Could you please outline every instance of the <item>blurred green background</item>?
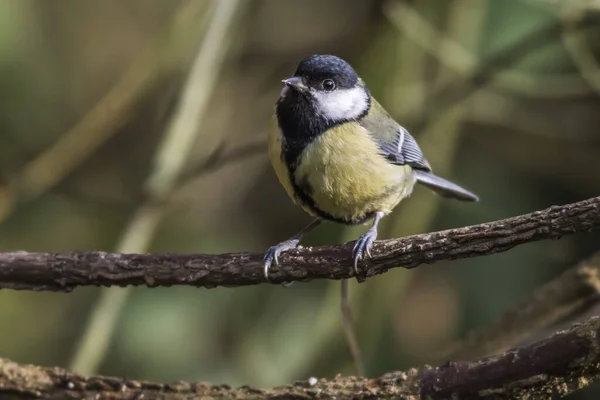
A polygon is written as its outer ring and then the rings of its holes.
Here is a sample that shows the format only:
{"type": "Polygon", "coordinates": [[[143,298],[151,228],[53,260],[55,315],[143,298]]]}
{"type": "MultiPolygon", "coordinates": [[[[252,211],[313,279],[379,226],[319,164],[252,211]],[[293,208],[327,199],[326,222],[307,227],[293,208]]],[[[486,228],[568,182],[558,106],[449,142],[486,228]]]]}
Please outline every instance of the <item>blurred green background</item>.
{"type": "MultiPolygon", "coordinates": [[[[594,196],[600,192],[600,66],[600,30],[590,26],[578,34],[548,35],[542,43],[513,56],[503,72],[483,83],[467,78],[480,69],[498,72],[487,61],[547,26],[595,16],[600,10],[598,2],[535,0],[415,0],[411,1],[339,0],[319,1],[243,0],[231,3],[237,10],[226,28],[227,39],[217,43],[223,61],[213,62],[212,85],[191,88],[211,99],[194,127],[195,138],[183,165],[184,177],[162,199],[162,220],[148,232],[149,245],[139,251],[215,253],[245,251],[260,252],[292,235],[310,219],[290,203],[266,160],[266,129],[284,77],[292,74],[298,61],[312,53],[333,53],[351,61],[381,103],[416,136],[435,171],[476,192],[483,199],[477,205],[443,201],[421,188],[385,221],[379,237],[392,237],[485,222],[594,196]],[[193,172],[197,166],[248,146],[255,150],[200,175],[193,172]]],[[[124,233],[141,206],[157,152],[179,106],[188,71],[220,7],[209,0],[0,0],[0,249],[36,251],[115,250],[123,247],[124,233]]],[[[109,312],[115,318],[115,331],[91,372],[151,380],[198,380],[261,386],[283,384],[294,380],[354,373],[341,326],[338,282],[315,281],[286,288],[270,285],[234,289],[134,288],[121,297],[122,289],[84,288],[69,294],[0,291],[0,355],[19,362],[69,367],[99,298],[121,298],[121,313],[109,312]]],[[[534,289],[596,251],[600,235],[593,233],[526,245],[495,256],[441,263],[412,270],[397,269],[359,284],[351,282],[351,297],[358,337],[369,376],[418,365],[473,328],[492,321],[534,289]]],[[[331,244],[354,240],[364,229],[325,225],[306,238],[304,245],[331,244]]],[[[597,398],[593,388],[572,398],[597,398]]]]}

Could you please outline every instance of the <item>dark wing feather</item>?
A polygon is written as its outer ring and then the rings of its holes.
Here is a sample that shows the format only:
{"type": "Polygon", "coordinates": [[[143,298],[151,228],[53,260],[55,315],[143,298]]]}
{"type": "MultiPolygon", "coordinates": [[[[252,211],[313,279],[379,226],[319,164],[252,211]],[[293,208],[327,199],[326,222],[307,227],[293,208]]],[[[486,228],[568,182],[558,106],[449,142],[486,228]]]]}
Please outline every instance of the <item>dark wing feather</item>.
{"type": "Polygon", "coordinates": [[[400,149],[401,153],[404,157],[405,163],[410,165],[418,169],[422,169],[427,171],[431,171],[431,168],[422,151],[418,145],[416,141],[408,131],[400,126],[400,132],[398,136],[401,137],[403,136],[403,142],[400,149]]]}
{"type": "Polygon", "coordinates": [[[427,171],[431,171],[431,168],[419,146],[416,141],[408,131],[402,127],[398,125],[398,131],[393,141],[387,142],[380,140],[378,142],[383,156],[393,163],[400,165],[410,165],[415,168],[427,171]]]}
{"type": "Polygon", "coordinates": [[[408,131],[398,124],[376,100],[371,97],[371,108],[368,114],[358,121],[372,136],[378,143],[382,155],[392,163],[400,165],[410,165],[414,168],[428,171],[432,170],[415,140],[408,131]]]}
{"type": "Polygon", "coordinates": [[[477,201],[479,197],[463,188],[432,173],[431,168],[415,140],[408,131],[395,122],[383,108],[373,98],[370,112],[362,119],[358,121],[369,133],[378,144],[382,156],[394,164],[401,165],[409,165],[413,167],[416,182],[423,185],[441,196],[466,201],[477,201]]]}

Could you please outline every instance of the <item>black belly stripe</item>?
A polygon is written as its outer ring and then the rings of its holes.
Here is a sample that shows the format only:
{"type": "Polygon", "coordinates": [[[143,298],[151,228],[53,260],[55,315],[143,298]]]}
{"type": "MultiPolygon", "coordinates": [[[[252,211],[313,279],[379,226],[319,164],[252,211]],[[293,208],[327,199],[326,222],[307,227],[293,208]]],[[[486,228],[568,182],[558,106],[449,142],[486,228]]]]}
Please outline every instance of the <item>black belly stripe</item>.
{"type": "Polygon", "coordinates": [[[356,225],[361,224],[373,218],[378,211],[369,211],[361,218],[337,218],[319,208],[312,197],[308,194],[305,191],[302,187],[296,184],[293,173],[290,169],[290,180],[295,193],[298,197],[302,204],[309,208],[312,211],[320,218],[326,220],[347,225],[356,225]]]}
{"type": "MultiPolygon", "coordinates": [[[[314,190],[306,178],[299,185],[295,178],[295,173],[299,163],[292,163],[288,168],[289,179],[295,194],[302,204],[309,208],[312,211],[320,218],[326,220],[347,225],[359,225],[373,218],[379,210],[372,210],[368,211],[360,218],[338,218],[320,209],[314,200],[311,196],[314,190]]],[[[396,189],[389,188],[377,198],[372,199],[374,203],[379,199],[386,197],[393,193],[396,189]]]]}
{"type": "Polygon", "coordinates": [[[290,180],[293,188],[296,195],[299,199],[301,203],[307,207],[312,211],[319,217],[326,220],[343,223],[342,221],[337,219],[330,214],[323,211],[318,207],[312,197],[303,190],[296,182],[294,178],[294,172],[290,169],[290,180]]]}

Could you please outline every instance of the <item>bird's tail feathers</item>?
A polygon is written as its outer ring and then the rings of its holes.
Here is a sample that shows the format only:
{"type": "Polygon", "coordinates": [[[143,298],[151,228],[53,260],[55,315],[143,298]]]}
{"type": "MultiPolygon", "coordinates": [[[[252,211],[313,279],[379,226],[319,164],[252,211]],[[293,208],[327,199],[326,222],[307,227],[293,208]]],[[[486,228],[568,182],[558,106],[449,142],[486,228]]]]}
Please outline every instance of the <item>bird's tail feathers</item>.
{"type": "Polygon", "coordinates": [[[479,200],[478,196],[463,188],[451,182],[426,171],[418,170],[414,170],[416,181],[442,197],[451,198],[463,201],[477,201],[479,200]]]}

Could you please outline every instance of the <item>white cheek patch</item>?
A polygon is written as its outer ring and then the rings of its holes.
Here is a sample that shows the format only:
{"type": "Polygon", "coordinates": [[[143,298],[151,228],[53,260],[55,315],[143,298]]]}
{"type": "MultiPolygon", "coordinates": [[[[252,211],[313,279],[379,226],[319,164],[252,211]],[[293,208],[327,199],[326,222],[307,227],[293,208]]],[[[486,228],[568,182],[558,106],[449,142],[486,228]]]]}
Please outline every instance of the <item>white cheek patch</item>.
{"type": "Polygon", "coordinates": [[[340,89],[329,92],[318,91],[312,92],[316,101],[319,112],[326,118],[330,120],[339,120],[354,119],[360,116],[368,107],[368,96],[364,89],[360,87],[356,87],[351,89],[340,89]]]}

